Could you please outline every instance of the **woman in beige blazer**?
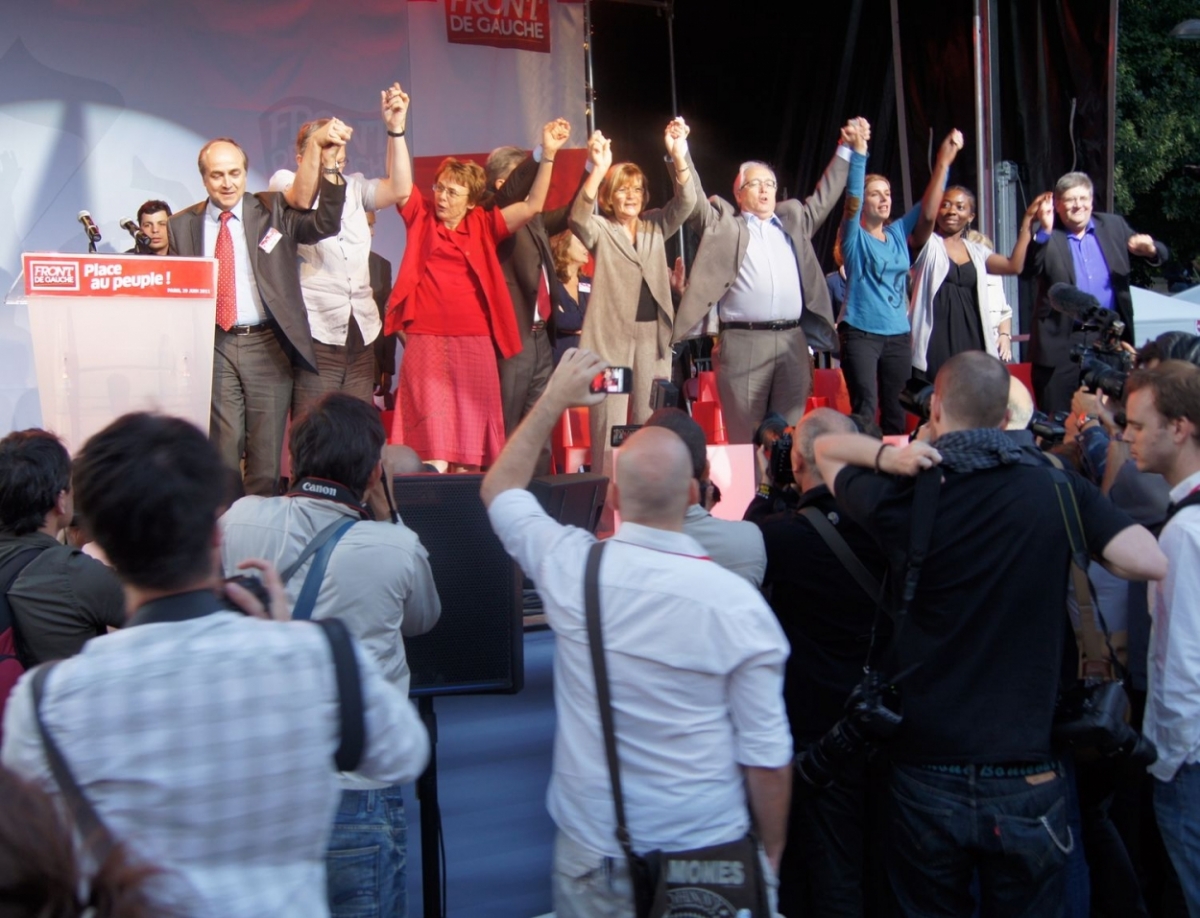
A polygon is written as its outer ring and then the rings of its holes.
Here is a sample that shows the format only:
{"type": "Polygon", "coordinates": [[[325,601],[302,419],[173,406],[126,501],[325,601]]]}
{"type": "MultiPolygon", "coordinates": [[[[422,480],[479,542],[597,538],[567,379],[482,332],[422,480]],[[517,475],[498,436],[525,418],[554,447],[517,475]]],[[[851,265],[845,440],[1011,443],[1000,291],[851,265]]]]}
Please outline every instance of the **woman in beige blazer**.
{"type": "Polygon", "coordinates": [[[632,367],[631,395],[609,395],[602,404],[590,407],[592,471],[612,476],[610,432],[613,425],[644,422],[649,417],[652,382],[655,377],[670,378],[673,310],[664,242],[688,219],[696,200],[688,162],[687,125],[679,118],[667,125],[663,141],[674,168],[674,197],[661,209],[645,210],[646,180],[643,171],[632,163],[612,164],[611,142],[598,131],[589,139],[588,152],[593,169],[578,193],[570,215],[571,230],[595,256],[596,268],[580,345],[601,355],[610,365],[632,367]],[[597,202],[601,213],[593,213],[597,202]]]}

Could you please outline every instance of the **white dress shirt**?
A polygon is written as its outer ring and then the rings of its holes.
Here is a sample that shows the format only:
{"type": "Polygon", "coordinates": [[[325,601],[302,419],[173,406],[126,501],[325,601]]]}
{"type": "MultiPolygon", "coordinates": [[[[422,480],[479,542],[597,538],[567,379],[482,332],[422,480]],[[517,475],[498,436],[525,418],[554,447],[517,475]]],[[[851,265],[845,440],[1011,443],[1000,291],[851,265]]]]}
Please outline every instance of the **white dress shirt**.
{"type": "MultiPolygon", "coordinates": [[[[1150,612],[1152,620],[1148,665],[1148,696],[1142,733],[1158,748],[1158,760],[1147,770],[1162,781],[1171,781],[1181,765],[1200,761],[1200,506],[1192,506],[1179,511],[1162,529],[1159,544],[1169,561],[1167,576],[1163,580],[1150,583],[1150,612]]],[[[1200,472],[1196,472],[1170,490],[1170,500],[1177,503],[1200,486],[1200,472]]]]}
{"type": "MultiPolygon", "coordinates": [[[[244,200],[240,200],[231,210],[233,217],[228,223],[235,259],[235,275],[237,306],[236,325],[257,325],[268,321],[268,313],[263,304],[249,256],[248,242],[242,217],[244,200]]],[[[221,224],[220,217],[221,211],[210,199],[206,208],[204,226],[204,254],[208,257],[214,257],[217,238],[221,224]]],[[[254,240],[255,245],[262,240],[254,240]]]]}
{"type": "MultiPolygon", "coordinates": [[[[601,611],[628,824],[635,849],[686,849],[736,840],[749,826],[742,765],[775,768],[791,761],[792,743],[782,701],[783,666],[790,648],[775,617],[762,598],[746,581],[704,558],[702,546],[686,535],[624,522],[607,546],[600,572],[601,611]]],[[[508,551],[535,582],[556,637],[555,686],[557,725],[548,808],[560,830],[578,844],[605,856],[620,856],[584,612],[583,586],[586,557],[595,539],[582,529],[563,526],[548,517],[530,493],[515,488],[498,495],[489,509],[490,522],[508,551]]]]}
{"type": "MultiPolygon", "coordinates": [[[[383,327],[370,285],[369,260],[372,239],[366,213],[376,211],[375,200],[379,179],[366,180],[362,174],[345,175],[346,196],[339,233],[314,244],[297,246],[300,281],[313,339],[328,345],[342,346],[346,344],[350,315],[355,317],[365,344],[373,342],[383,327]]],[[[268,188],[274,192],[284,192],[294,183],[295,173],[289,170],[279,170],[271,177],[268,188]]]]}
{"type": "MultiPolygon", "coordinates": [[[[338,692],[330,644],[320,628],[307,623],[272,622],[218,610],[194,619],[136,625],[89,641],[81,654],[57,664],[46,682],[41,712],[77,781],[111,832],[147,863],[168,871],[154,886],[167,905],[192,918],[261,918],[265,916],[328,917],[324,855],[340,794],[333,757],[340,738],[338,692]]],[[[363,694],[366,742],[359,772],[394,785],[417,778],[429,758],[429,740],[423,724],[405,695],[385,680],[368,654],[356,647],[363,694]]],[[[27,673],[10,696],[4,720],[3,764],[27,779],[55,791],[34,713],[31,680],[27,673]]]]}
{"type": "Polygon", "coordinates": [[[720,320],[726,322],[765,322],[798,320],[802,314],[803,301],[798,265],[795,252],[779,218],[774,215],[765,220],[751,213],[742,212],[749,234],[747,249],[736,279],[719,303],[720,320]]]}

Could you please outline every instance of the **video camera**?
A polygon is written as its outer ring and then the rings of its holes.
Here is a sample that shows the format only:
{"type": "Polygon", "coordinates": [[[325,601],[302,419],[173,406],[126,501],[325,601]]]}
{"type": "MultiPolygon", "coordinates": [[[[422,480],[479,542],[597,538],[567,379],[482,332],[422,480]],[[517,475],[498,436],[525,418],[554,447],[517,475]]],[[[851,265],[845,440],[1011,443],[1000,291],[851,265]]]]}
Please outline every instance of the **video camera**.
{"type": "Polygon", "coordinates": [[[1081,384],[1091,391],[1101,391],[1117,401],[1122,400],[1126,378],[1133,365],[1131,356],[1122,345],[1122,339],[1126,326],[1115,311],[1102,308],[1096,298],[1067,283],[1056,283],[1049,289],[1049,300],[1052,308],[1077,322],[1083,331],[1098,334],[1097,340],[1088,344],[1078,344],[1072,349],[1071,359],[1080,364],[1081,384]]]}

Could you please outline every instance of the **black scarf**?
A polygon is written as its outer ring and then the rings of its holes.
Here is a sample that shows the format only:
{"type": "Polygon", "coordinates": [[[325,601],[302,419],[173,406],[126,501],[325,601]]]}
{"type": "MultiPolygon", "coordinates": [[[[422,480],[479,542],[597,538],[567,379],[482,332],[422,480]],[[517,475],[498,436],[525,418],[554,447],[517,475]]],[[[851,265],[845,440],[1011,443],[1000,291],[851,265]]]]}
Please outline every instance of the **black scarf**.
{"type": "Polygon", "coordinates": [[[992,428],[949,432],[938,438],[933,445],[942,456],[942,465],[956,472],[973,471],[1020,463],[1023,454],[1021,449],[1004,431],[992,428]]]}

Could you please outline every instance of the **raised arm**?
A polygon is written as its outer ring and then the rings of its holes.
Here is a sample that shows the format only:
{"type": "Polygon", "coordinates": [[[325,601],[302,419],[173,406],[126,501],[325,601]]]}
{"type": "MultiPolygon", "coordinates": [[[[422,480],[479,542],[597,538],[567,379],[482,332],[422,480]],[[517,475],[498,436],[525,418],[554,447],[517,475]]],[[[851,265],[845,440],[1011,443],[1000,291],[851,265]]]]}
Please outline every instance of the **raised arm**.
{"type": "Polygon", "coordinates": [[[388,133],[387,150],[387,176],[379,181],[376,191],[375,207],[381,209],[394,205],[404,206],[411,194],[413,181],[411,160],[405,138],[406,125],[409,97],[402,89],[399,83],[394,83],[390,88],[381,92],[381,115],[388,133]]]}
{"type": "Polygon", "coordinates": [[[847,466],[873,468],[878,472],[911,477],[941,462],[941,454],[927,443],[917,440],[902,449],[861,434],[826,434],[813,442],[818,467],[824,480],[832,493],[838,473],[847,466]]]}
{"type": "Polygon", "coordinates": [[[1023,271],[1027,252],[1032,236],[1032,223],[1042,213],[1043,198],[1052,198],[1051,194],[1047,192],[1035,199],[1027,209],[1022,219],[1018,237],[1011,255],[1007,257],[999,253],[991,253],[986,260],[986,268],[989,273],[999,275],[1018,275],[1023,271]]]}
{"type": "Polygon", "coordinates": [[[599,236],[599,230],[596,222],[599,218],[594,214],[594,207],[599,189],[613,161],[611,141],[604,137],[599,131],[595,131],[588,142],[588,156],[593,168],[584,181],[573,203],[569,218],[569,224],[572,231],[589,250],[594,252],[599,236]]]}
{"type": "Polygon", "coordinates": [[[1168,261],[1170,256],[1168,248],[1164,243],[1155,240],[1147,234],[1133,234],[1129,239],[1127,245],[1130,253],[1148,259],[1152,265],[1159,266],[1168,261]]]}
{"type": "Polygon", "coordinates": [[[605,393],[593,393],[590,388],[591,381],[609,365],[604,359],[588,350],[572,349],[566,352],[547,384],[545,391],[508,441],[482,482],[481,495],[484,505],[489,506],[498,495],[508,490],[526,488],[531,480],[543,446],[563,412],[571,407],[598,405],[606,398],[605,393]]]}
{"type": "Polygon", "coordinates": [[[662,229],[665,236],[673,235],[690,218],[697,203],[696,186],[692,180],[693,169],[689,155],[687,139],[690,129],[682,118],[676,118],[667,125],[663,136],[667,152],[672,161],[673,171],[674,196],[662,209],[663,222],[662,229]]]}
{"type": "Polygon", "coordinates": [[[840,131],[839,142],[834,154],[811,195],[801,203],[801,212],[804,223],[800,229],[810,237],[825,221],[833,211],[846,186],[850,154],[860,131],[864,131],[869,140],[870,128],[866,119],[856,118],[850,120],[840,131]]]}
{"type": "Polygon", "coordinates": [[[560,118],[543,126],[541,143],[543,150],[541,161],[527,198],[508,205],[500,210],[509,231],[513,232],[525,225],[542,210],[550,186],[554,161],[557,153],[569,138],[571,129],[569,123],[560,118]]]}
{"type": "Polygon", "coordinates": [[[840,243],[843,261],[847,274],[858,270],[858,261],[862,230],[860,222],[863,200],[869,137],[869,127],[865,132],[856,128],[851,143],[852,152],[850,166],[847,177],[846,192],[842,222],[839,232],[840,243]]]}
{"type": "MultiPolygon", "coordinates": [[[[322,155],[327,147],[336,145],[338,156],[342,154],[353,133],[353,129],[336,118],[332,118],[324,125],[313,132],[305,145],[291,185],[283,191],[289,206],[301,210],[310,210],[317,195],[323,166],[322,155]]],[[[336,167],[336,159],[330,167],[336,167]]]]}
{"type": "Polygon", "coordinates": [[[923,247],[933,229],[946,185],[950,166],[963,146],[963,136],[959,130],[953,129],[944,140],[939,149],[931,176],[923,197],[920,214],[911,235],[911,240],[914,250],[923,247]]]}

